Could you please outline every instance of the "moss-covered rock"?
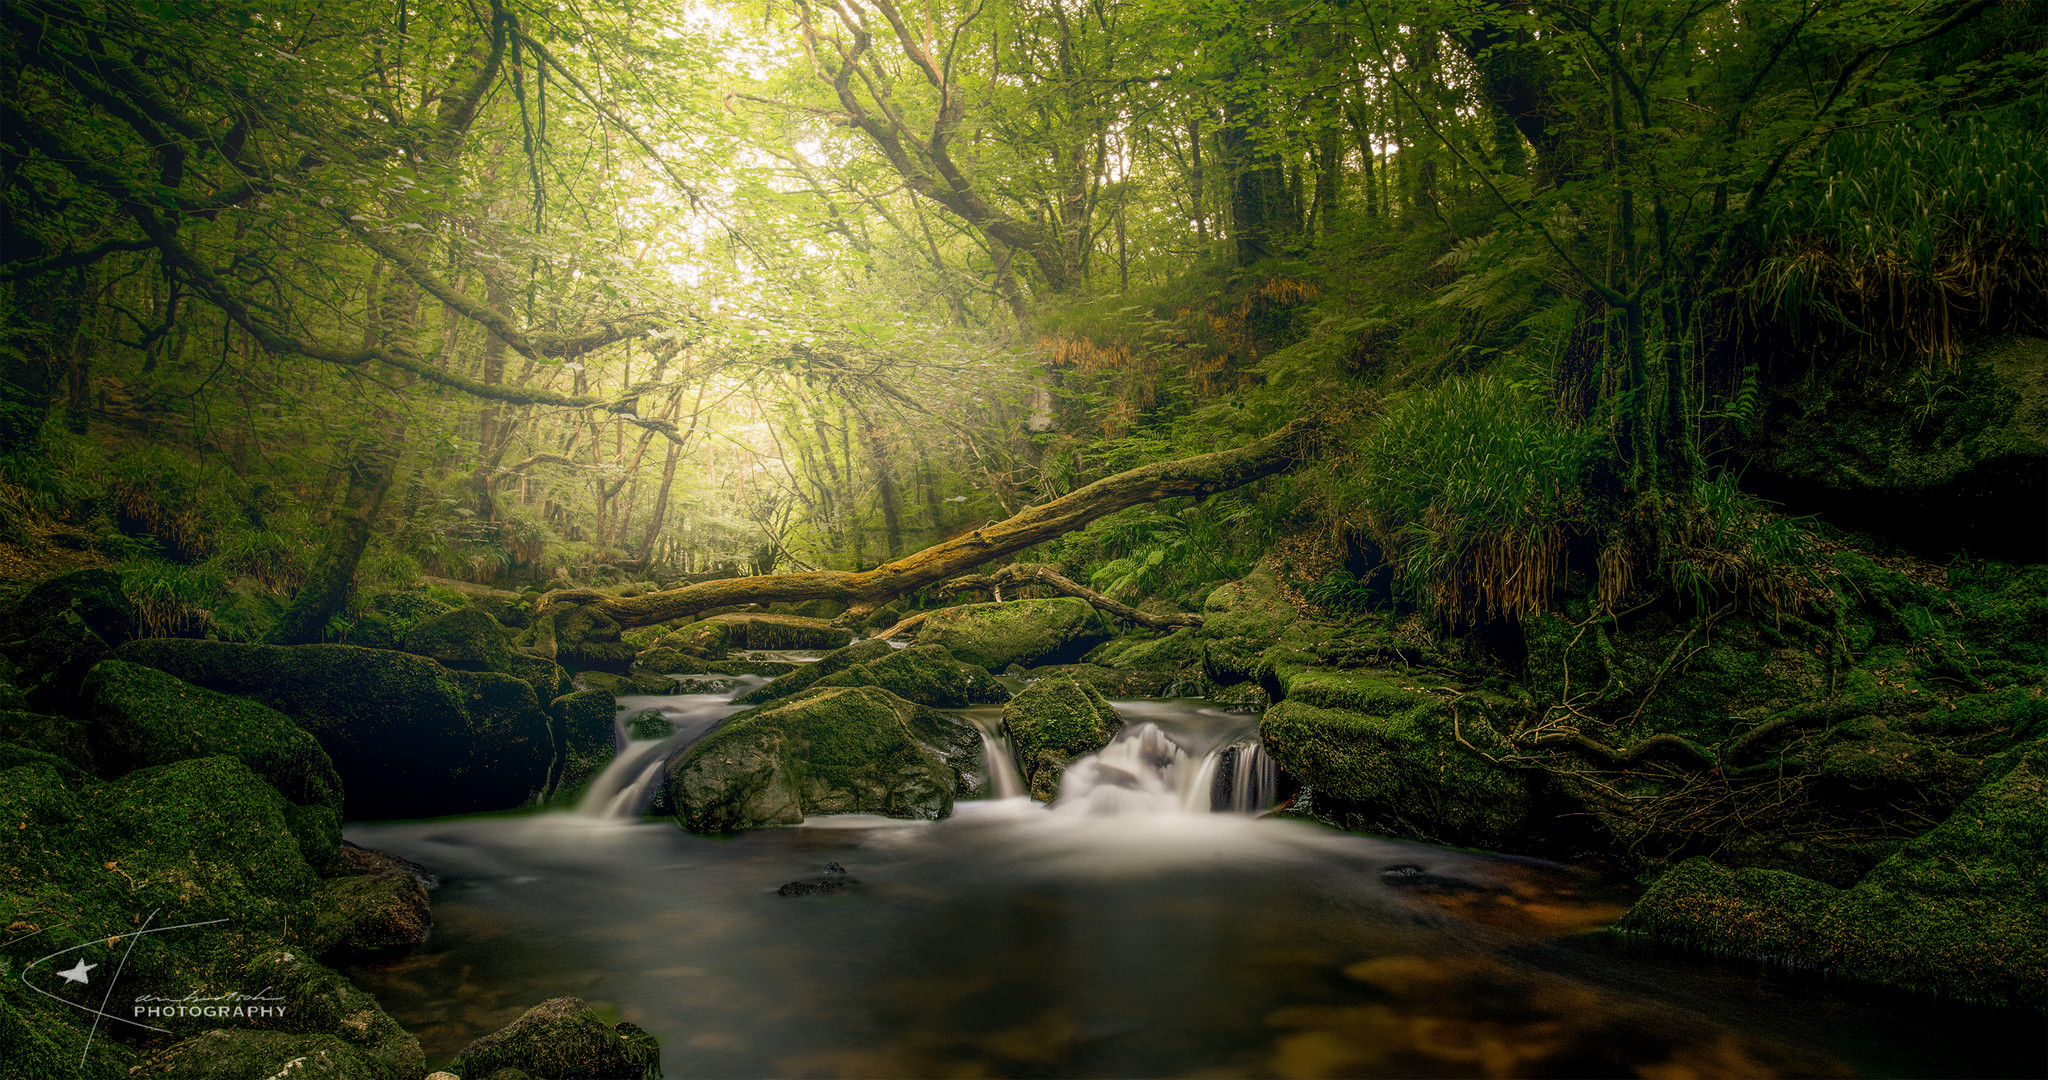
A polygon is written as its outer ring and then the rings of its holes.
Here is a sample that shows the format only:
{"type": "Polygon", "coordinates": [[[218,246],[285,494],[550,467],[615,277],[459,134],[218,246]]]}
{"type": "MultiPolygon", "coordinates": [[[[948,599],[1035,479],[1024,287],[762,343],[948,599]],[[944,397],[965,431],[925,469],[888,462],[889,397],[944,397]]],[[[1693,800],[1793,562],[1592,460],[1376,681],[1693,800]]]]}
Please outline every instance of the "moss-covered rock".
{"type": "Polygon", "coordinates": [[[118,573],[96,568],[62,575],[33,587],[6,618],[0,620],[0,658],[8,662],[8,680],[21,690],[26,707],[48,713],[68,712],[79,685],[92,666],[133,635],[137,626],[133,609],[122,590],[118,573]]]}
{"type": "Polygon", "coordinates": [[[756,705],[786,697],[808,688],[821,679],[838,673],[856,665],[874,662],[891,655],[895,650],[886,640],[871,639],[858,642],[827,654],[814,663],[798,665],[792,670],[774,677],[771,681],[736,699],[737,704],[756,705]]]}
{"type": "Polygon", "coordinates": [[[1713,951],[1776,957],[1833,968],[1848,976],[1980,1002],[2038,1008],[2048,1003],[2048,744],[2035,743],[2009,770],[1962,803],[1940,826],[1905,844],[1851,887],[1840,889],[1778,870],[1725,868],[1704,857],[1688,860],[1658,879],[1624,919],[1624,929],[1713,951]]]}
{"type": "Polygon", "coordinates": [[[1015,663],[1027,667],[1074,661],[1112,635],[1109,626],[1093,606],[1074,597],[974,604],[931,611],[918,632],[917,644],[942,646],[960,660],[998,673],[1015,663]]]}
{"type": "Polygon", "coordinates": [[[117,658],[162,670],[187,683],[253,699],[296,720],[319,740],[343,779],[349,818],[417,817],[517,807],[545,787],[554,750],[549,716],[541,710],[529,683],[497,673],[455,672],[421,656],[341,645],[279,646],[169,639],[130,641],[117,658]]]}
{"type": "Polygon", "coordinates": [[[675,675],[684,674],[703,674],[707,669],[703,659],[677,649],[659,644],[637,655],[631,667],[631,674],[675,675]]]}
{"type": "Polygon", "coordinates": [[[635,713],[624,720],[624,728],[631,739],[644,741],[666,738],[674,734],[674,724],[660,709],[648,708],[635,713]]]}
{"type": "Polygon", "coordinates": [[[466,606],[422,620],[405,632],[400,643],[401,651],[425,656],[451,669],[508,672],[511,664],[511,636],[494,618],[478,608],[466,606]]]}
{"type": "Polygon", "coordinates": [[[419,1041],[385,1012],[373,996],[356,987],[347,978],[301,954],[287,950],[269,950],[251,959],[230,982],[242,987],[259,988],[283,1007],[280,1015],[248,1021],[250,1026],[270,1031],[303,1035],[334,1035],[365,1054],[395,1080],[417,1078],[425,1072],[425,1059],[419,1041]]]}
{"type": "Polygon", "coordinates": [[[1067,677],[1049,677],[1031,685],[1017,695],[1005,706],[1003,723],[1017,752],[1019,767],[1033,796],[1045,802],[1056,797],[1066,766],[1076,757],[1101,750],[1123,726],[1121,717],[1094,687],[1067,677]]]}
{"type": "Polygon", "coordinates": [[[1260,735],[1267,751],[1286,773],[1312,788],[1318,798],[1343,802],[1346,826],[1419,839],[1498,848],[1508,846],[1523,833],[1533,802],[1521,775],[1482,756],[1478,749],[1506,750],[1475,704],[1416,686],[1409,675],[1367,670],[1343,671],[1282,667],[1278,671],[1285,698],[1261,717],[1260,735]]]}
{"type": "Polygon", "coordinates": [[[1179,696],[1179,692],[1199,690],[1199,682],[1157,671],[1106,667],[1091,663],[1047,666],[1030,669],[1023,676],[1028,682],[1057,677],[1069,678],[1092,687],[1107,698],[1130,699],[1179,696]]]}
{"type": "Polygon", "coordinates": [[[661,1076],[658,1039],[627,1021],[610,1026],[579,998],[558,998],[540,1003],[505,1028],[470,1043],[448,1067],[462,1077],[488,1077],[506,1068],[553,1080],[656,1080],[661,1076]]]}
{"type": "Polygon", "coordinates": [[[682,692],[679,680],[672,676],[649,673],[638,673],[623,675],[600,671],[583,671],[574,676],[572,684],[587,690],[601,691],[616,696],[638,695],[647,696],[666,696],[682,692]]]}
{"type": "Polygon", "coordinates": [[[316,866],[325,864],[338,850],[343,799],[342,781],[327,753],[312,735],[281,713],[254,702],[187,684],[157,669],[109,659],[96,666],[84,681],[81,700],[100,773],[113,778],[137,769],[193,758],[223,755],[236,757],[265,779],[290,802],[318,812],[291,814],[294,832],[307,831],[301,845],[316,866]]]}
{"type": "Polygon", "coordinates": [[[618,710],[614,696],[607,691],[593,689],[574,692],[555,699],[549,706],[558,721],[558,741],[560,748],[556,773],[550,784],[550,802],[567,802],[579,797],[587,785],[609,765],[616,753],[615,721],[618,710]]]}
{"type": "Polygon", "coordinates": [[[979,732],[967,721],[907,701],[874,687],[817,687],[796,696],[734,716],[670,765],[665,784],[667,801],[683,825],[696,832],[728,832],[775,824],[799,824],[807,815],[858,812],[917,819],[947,817],[956,796],[975,794],[986,784],[979,732]]]}
{"type": "Polygon", "coordinates": [[[371,873],[343,876],[324,881],[319,905],[320,916],[339,949],[354,955],[403,953],[424,943],[433,925],[427,890],[416,875],[404,869],[395,867],[371,873]]]}
{"type": "Polygon", "coordinates": [[[330,1034],[302,1034],[241,1029],[212,1030],[153,1054],[139,1075],[150,1080],[250,1080],[254,1078],[289,1077],[293,1080],[399,1080],[399,1076],[362,1050],[330,1034]]]}
{"type": "Polygon", "coordinates": [[[708,658],[723,658],[726,652],[737,650],[835,649],[847,645],[852,634],[823,620],[799,616],[762,613],[729,613],[709,617],[689,626],[680,633],[708,658]]]}
{"type": "Polygon", "coordinates": [[[941,708],[955,708],[1008,701],[1009,694],[982,668],[955,660],[949,652],[933,644],[897,650],[866,663],[854,664],[815,681],[814,686],[877,686],[917,704],[941,708]]]}
{"type": "Polygon", "coordinates": [[[21,710],[0,711],[0,739],[61,758],[75,769],[87,773],[97,772],[86,723],[77,717],[52,715],[21,710]]]}
{"type": "Polygon", "coordinates": [[[244,577],[232,582],[223,597],[211,607],[207,625],[208,634],[227,640],[251,642],[260,640],[273,628],[286,609],[288,597],[252,578],[244,577]]]}

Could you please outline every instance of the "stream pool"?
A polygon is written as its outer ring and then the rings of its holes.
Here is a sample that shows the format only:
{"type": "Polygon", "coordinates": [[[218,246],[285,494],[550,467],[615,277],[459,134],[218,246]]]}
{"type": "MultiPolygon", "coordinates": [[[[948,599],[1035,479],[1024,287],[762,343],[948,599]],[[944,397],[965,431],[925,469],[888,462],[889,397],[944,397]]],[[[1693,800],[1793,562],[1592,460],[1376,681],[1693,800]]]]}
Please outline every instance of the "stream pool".
{"type": "MultiPolygon", "coordinates": [[[[1241,778],[1253,719],[1190,702],[1117,702],[1130,726],[1097,760],[1075,763],[1060,803],[1049,809],[1022,797],[960,803],[951,819],[923,824],[849,815],[719,839],[692,835],[667,822],[568,812],[350,826],[349,839],[423,863],[440,877],[432,940],[409,957],[347,972],[421,1039],[434,1064],[548,997],[576,995],[660,1035],[666,1076],[2003,1076],[2040,1075],[2044,1065],[2040,1017],[1944,1005],[1590,935],[1619,916],[1628,900],[1568,866],[1349,834],[1249,813],[1205,796],[1221,752],[1235,745],[1241,778]],[[785,882],[834,880],[832,862],[852,884],[816,895],[777,895],[785,882]]],[[[697,695],[665,703],[683,718],[730,711],[719,697],[697,695]]]]}

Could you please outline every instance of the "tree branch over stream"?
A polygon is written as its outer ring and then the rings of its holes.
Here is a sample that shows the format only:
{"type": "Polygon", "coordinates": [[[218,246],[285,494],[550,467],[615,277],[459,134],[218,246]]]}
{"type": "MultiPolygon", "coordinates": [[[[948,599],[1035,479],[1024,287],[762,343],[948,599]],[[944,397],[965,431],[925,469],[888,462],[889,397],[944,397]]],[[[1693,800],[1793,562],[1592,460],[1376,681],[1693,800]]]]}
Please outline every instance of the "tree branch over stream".
{"type": "Polygon", "coordinates": [[[889,601],[1084,526],[1118,510],[1171,497],[1214,495],[1293,468],[1315,452],[1325,425],[1320,417],[1300,419],[1246,446],[1174,461],[1153,463],[1107,477],[1071,493],[868,571],[823,571],[755,576],[706,582],[628,598],[612,596],[591,589],[559,590],[543,596],[541,609],[560,604],[588,605],[627,627],[646,626],[728,605],[827,599],[847,604],[855,612],[865,612],[889,601]]]}

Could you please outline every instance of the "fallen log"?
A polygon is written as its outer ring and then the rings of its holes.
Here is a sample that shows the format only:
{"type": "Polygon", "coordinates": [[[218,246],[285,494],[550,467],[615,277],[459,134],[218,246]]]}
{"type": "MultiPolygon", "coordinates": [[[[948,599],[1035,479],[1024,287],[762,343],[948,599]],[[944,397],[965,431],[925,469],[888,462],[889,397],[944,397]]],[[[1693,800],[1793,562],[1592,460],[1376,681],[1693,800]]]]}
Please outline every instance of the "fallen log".
{"type": "Polygon", "coordinates": [[[1178,613],[1159,615],[1146,614],[1068,579],[1044,564],[1014,564],[1000,568],[991,574],[957,578],[942,583],[934,588],[946,594],[972,589],[990,590],[1001,600],[1000,589],[1006,586],[1041,584],[1067,595],[1080,598],[1114,617],[1152,629],[1168,629],[1203,626],[1203,615],[1178,613]]]}
{"type": "Polygon", "coordinates": [[[558,590],[544,595],[537,609],[563,604],[590,605],[625,627],[654,625],[717,606],[826,599],[846,604],[850,615],[862,615],[896,598],[1084,526],[1118,510],[1167,498],[1217,494],[1293,468],[1312,452],[1324,425],[1320,418],[1304,418],[1245,446],[1174,461],[1153,463],[1107,477],[1071,493],[868,571],[820,571],[755,576],[704,582],[628,598],[586,589],[558,590]]]}

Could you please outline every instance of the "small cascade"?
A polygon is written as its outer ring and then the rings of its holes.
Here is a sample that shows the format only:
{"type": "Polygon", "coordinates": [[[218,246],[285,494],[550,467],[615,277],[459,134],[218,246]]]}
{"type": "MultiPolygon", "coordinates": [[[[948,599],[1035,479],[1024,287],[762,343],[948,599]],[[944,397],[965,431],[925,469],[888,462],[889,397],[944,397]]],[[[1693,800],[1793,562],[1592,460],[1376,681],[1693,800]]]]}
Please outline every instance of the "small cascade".
{"type": "Polygon", "coordinates": [[[1278,794],[1278,774],[1276,764],[1256,739],[1230,745],[1215,756],[1216,765],[1209,795],[1209,807],[1215,811],[1254,814],[1263,812],[1273,804],[1278,794]]]}
{"type": "Polygon", "coordinates": [[[757,676],[736,676],[731,687],[720,692],[663,696],[626,696],[618,699],[618,711],[614,721],[615,757],[598,776],[592,779],[577,807],[578,815],[607,820],[634,820],[649,806],[669,760],[710,732],[727,717],[740,710],[731,701],[767,681],[757,676]],[[673,726],[671,734],[655,739],[633,739],[625,724],[626,718],[650,707],[658,709],[673,726]]]}
{"type": "Polygon", "coordinates": [[[978,724],[981,733],[985,765],[988,773],[991,797],[995,799],[1023,798],[1027,793],[1021,774],[1016,764],[1014,748],[1008,735],[999,728],[994,729],[984,724],[978,724]]]}
{"type": "Polygon", "coordinates": [[[1278,781],[1271,758],[1265,755],[1255,736],[1217,745],[1214,739],[1196,739],[1147,721],[1127,726],[1106,748],[1070,763],[1052,808],[1056,813],[1098,816],[1133,814],[1204,814],[1212,812],[1258,813],[1270,805],[1278,781]]]}

